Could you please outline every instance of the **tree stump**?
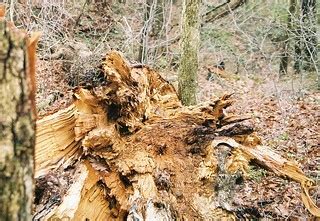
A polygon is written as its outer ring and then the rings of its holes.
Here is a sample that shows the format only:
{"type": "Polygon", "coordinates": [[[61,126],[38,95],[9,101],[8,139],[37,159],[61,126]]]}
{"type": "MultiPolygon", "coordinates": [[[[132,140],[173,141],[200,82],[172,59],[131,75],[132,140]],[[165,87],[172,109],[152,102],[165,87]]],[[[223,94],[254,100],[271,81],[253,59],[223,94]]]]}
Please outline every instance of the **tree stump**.
{"type": "Polygon", "coordinates": [[[230,95],[198,105],[186,107],[182,106],[174,88],[152,69],[146,66],[132,67],[116,50],[107,54],[98,71],[88,73],[88,82],[84,82],[85,88],[78,87],[74,91],[74,102],[71,106],[52,115],[47,116],[37,121],[36,166],[36,209],[35,220],[54,220],[58,219],[81,220],[168,220],[184,219],[191,220],[236,219],[236,211],[233,204],[233,191],[241,176],[245,178],[249,162],[254,161],[281,176],[287,177],[301,183],[303,190],[303,199],[306,206],[312,214],[319,216],[319,211],[308,195],[308,190],[315,185],[314,181],[305,176],[295,163],[286,160],[267,147],[262,146],[260,138],[256,135],[253,128],[243,123],[249,116],[236,116],[226,114],[224,110],[234,102],[230,95]],[[90,81],[99,77],[100,81],[95,81],[90,88],[90,81]]]}

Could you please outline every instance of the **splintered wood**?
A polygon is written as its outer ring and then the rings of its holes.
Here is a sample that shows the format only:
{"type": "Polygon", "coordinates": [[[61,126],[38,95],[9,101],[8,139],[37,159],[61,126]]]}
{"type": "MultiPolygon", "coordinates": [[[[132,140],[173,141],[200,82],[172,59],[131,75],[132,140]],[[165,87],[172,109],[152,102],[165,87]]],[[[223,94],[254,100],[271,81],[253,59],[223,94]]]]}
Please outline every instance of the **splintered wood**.
{"type": "Polygon", "coordinates": [[[303,188],[303,202],[314,216],[319,216],[319,210],[308,194],[309,189],[315,185],[314,181],[306,177],[296,164],[281,157],[269,148],[261,146],[261,141],[252,128],[241,124],[248,116],[228,116],[222,111],[233,103],[230,95],[209,102],[189,107],[182,106],[173,87],[156,72],[148,67],[132,68],[118,52],[112,51],[106,57],[101,66],[104,80],[100,85],[88,89],[78,88],[74,91],[74,104],[67,108],[37,121],[36,170],[38,180],[48,178],[57,180],[52,185],[37,192],[36,218],[45,220],[66,218],[72,220],[168,220],[182,219],[191,220],[236,219],[236,209],[232,204],[232,193],[238,177],[245,176],[250,161],[255,160],[259,164],[281,176],[300,182],[303,188]],[[65,191],[56,191],[63,187],[65,191]]]}

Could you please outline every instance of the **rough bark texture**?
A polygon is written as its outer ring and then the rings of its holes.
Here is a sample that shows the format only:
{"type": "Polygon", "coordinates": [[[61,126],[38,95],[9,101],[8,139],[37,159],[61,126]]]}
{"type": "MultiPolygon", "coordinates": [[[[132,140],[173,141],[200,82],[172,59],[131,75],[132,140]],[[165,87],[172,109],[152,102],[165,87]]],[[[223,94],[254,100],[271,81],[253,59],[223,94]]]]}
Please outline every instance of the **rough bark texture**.
{"type": "Polygon", "coordinates": [[[148,42],[149,34],[151,27],[151,23],[152,23],[150,19],[151,14],[153,11],[154,6],[153,5],[153,0],[146,0],[144,10],[144,19],[143,28],[140,40],[139,52],[138,57],[138,61],[142,63],[143,64],[147,63],[148,59],[148,42]]]}
{"type": "Polygon", "coordinates": [[[304,42],[305,40],[305,45],[304,49],[305,57],[304,59],[306,63],[305,68],[306,70],[310,70],[312,71],[316,70],[317,63],[318,61],[317,54],[317,34],[316,25],[317,21],[316,8],[316,0],[303,0],[302,3],[302,12],[303,28],[305,37],[304,42]]]}
{"type": "Polygon", "coordinates": [[[35,99],[34,95],[35,89],[34,79],[35,69],[35,55],[36,37],[27,40],[26,34],[15,29],[12,24],[5,22],[2,16],[4,15],[4,8],[0,7],[0,114],[0,151],[1,149],[0,159],[0,220],[32,220],[31,212],[33,197],[33,185],[34,163],[33,159],[35,142],[35,99]]]}
{"type": "Polygon", "coordinates": [[[154,2],[155,6],[154,13],[154,20],[152,28],[152,34],[153,36],[157,36],[160,38],[162,33],[161,33],[163,29],[164,19],[164,6],[165,2],[162,0],[155,0],[154,2]]]}
{"type": "Polygon", "coordinates": [[[296,14],[297,0],[290,0],[289,2],[289,6],[287,22],[287,29],[284,41],[283,41],[281,57],[280,64],[279,72],[281,76],[287,74],[289,61],[289,52],[291,35],[293,35],[290,33],[294,33],[294,26],[295,28],[294,21],[294,15],[296,14]]]}
{"type": "Polygon", "coordinates": [[[295,57],[294,68],[296,73],[300,73],[302,69],[310,71],[317,71],[319,77],[319,62],[317,44],[317,30],[316,25],[317,21],[316,10],[316,0],[302,0],[300,5],[298,8],[297,18],[299,19],[299,24],[296,24],[296,28],[294,33],[295,35],[295,57]]]}
{"type": "Polygon", "coordinates": [[[316,183],[304,175],[297,165],[276,154],[270,148],[261,146],[260,138],[255,134],[253,128],[241,123],[249,117],[228,115],[223,110],[233,103],[229,95],[206,103],[188,107],[182,106],[173,87],[164,80],[158,73],[147,67],[131,68],[118,52],[113,51],[107,55],[101,67],[101,83],[90,89],[77,88],[74,93],[75,103],[67,108],[37,121],[36,166],[36,207],[35,220],[59,219],[78,220],[204,220],[234,219],[238,212],[233,203],[234,199],[233,192],[239,178],[245,175],[250,161],[254,161],[281,176],[285,176],[300,183],[303,189],[302,198],[309,211],[316,216],[320,216],[319,210],[309,197],[308,191],[316,183]]]}
{"type": "Polygon", "coordinates": [[[196,104],[197,77],[198,65],[198,55],[200,39],[200,19],[199,14],[200,12],[201,0],[183,0],[182,25],[181,51],[181,57],[180,61],[178,81],[179,81],[179,95],[181,100],[184,105],[192,105],[196,104]]]}
{"type": "Polygon", "coordinates": [[[302,50],[303,40],[301,34],[302,34],[302,30],[300,26],[297,23],[296,26],[294,33],[295,34],[294,41],[295,39],[294,48],[294,64],[293,66],[295,74],[299,74],[301,73],[302,63],[303,56],[302,54],[302,50]]]}

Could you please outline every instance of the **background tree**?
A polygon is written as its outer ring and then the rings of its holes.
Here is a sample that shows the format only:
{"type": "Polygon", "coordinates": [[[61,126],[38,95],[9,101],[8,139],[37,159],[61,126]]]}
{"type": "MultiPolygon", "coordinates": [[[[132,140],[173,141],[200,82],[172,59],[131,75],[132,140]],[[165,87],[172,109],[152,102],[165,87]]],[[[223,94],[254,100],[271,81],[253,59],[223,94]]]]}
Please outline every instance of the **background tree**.
{"type": "Polygon", "coordinates": [[[318,72],[317,68],[318,64],[317,51],[317,36],[316,31],[317,33],[316,22],[317,21],[316,14],[316,0],[301,0],[301,3],[296,3],[298,7],[296,19],[295,23],[296,23],[294,30],[293,30],[295,42],[294,49],[294,67],[295,73],[301,73],[302,68],[308,71],[316,71],[318,72]]]}
{"type": "MultiPolygon", "coordinates": [[[[157,36],[162,34],[161,33],[161,32],[164,27],[163,28],[164,18],[164,0],[154,0],[155,7],[154,12],[154,21],[152,27],[152,35],[157,36]]],[[[160,37],[162,36],[158,36],[160,37]]]]}
{"type": "Polygon", "coordinates": [[[148,57],[150,56],[149,47],[149,42],[152,37],[159,39],[162,37],[162,29],[165,27],[163,26],[164,20],[164,1],[162,0],[146,0],[144,7],[144,13],[143,26],[142,31],[140,37],[140,43],[139,47],[138,60],[142,63],[147,63],[148,61],[148,57]]]}
{"type": "Polygon", "coordinates": [[[142,63],[146,63],[147,59],[148,44],[148,40],[150,28],[151,20],[150,22],[150,17],[152,12],[153,6],[153,0],[146,0],[145,6],[144,9],[144,20],[142,32],[140,40],[139,52],[138,57],[138,61],[140,61],[142,63]]]}
{"type": "Polygon", "coordinates": [[[200,10],[201,0],[183,0],[182,25],[181,51],[181,56],[179,70],[179,95],[181,100],[184,105],[189,105],[196,104],[197,77],[198,64],[198,60],[199,42],[200,41],[199,34],[200,23],[199,14],[200,10]]]}
{"type": "Polygon", "coordinates": [[[0,6],[0,89],[0,147],[1,151],[0,164],[0,220],[31,220],[31,211],[33,199],[33,185],[34,163],[33,158],[34,154],[35,136],[35,54],[36,36],[28,40],[25,34],[20,33],[4,21],[4,5],[0,6]]]}
{"type": "Polygon", "coordinates": [[[279,72],[281,76],[282,75],[286,74],[288,70],[289,58],[290,54],[289,50],[290,46],[290,40],[292,36],[292,33],[294,33],[294,27],[297,4],[297,0],[290,0],[289,5],[287,21],[287,28],[286,33],[284,37],[284,39],[282,43],[282,51],[281,56],[279,72]]]}
{"type": "Polygon", "coordinates": [[[317,46],[316,25],[316,0],[302,0],[301,8],[302,12],[302,24],[304,40],[304,55],[305,53],[304,59],[305,63],[306,63],[304,68],[307,70],[312,71],[316,70],[317,54],[317,46]]]}
{"type": "Polygon", "coordinates": [[[293,69],[296,74],[300,74],[302,69],[309,71],[316,71],[318,74],[318,85],[320,89],[320,80],[318,68],[319,65],[317,49],[317,34],[316,0],[290,0],[289,5],[288,15],[287,22],[287,26],[285,32],[284,40],[282,41],[282,45],[280,65],[279,71],[280,75],[287,73],[288,69],[289,60],[290,54],[290,39],[293,39],[294,47],[292,55],[293,59],[293,69]]]}

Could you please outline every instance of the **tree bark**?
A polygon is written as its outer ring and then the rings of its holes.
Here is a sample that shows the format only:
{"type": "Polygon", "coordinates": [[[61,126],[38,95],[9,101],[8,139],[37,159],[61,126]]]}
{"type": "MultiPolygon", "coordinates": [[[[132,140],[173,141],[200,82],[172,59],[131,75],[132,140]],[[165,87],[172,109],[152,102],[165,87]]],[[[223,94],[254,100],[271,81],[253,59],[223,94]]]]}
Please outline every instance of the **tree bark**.
{"type": "Polygon", "coordinates": [[[192,105],[196,104],[197,79],[198,63],[198,55],[200,40],[200,12],[201,0],[183,0],[182,25],[181,51],[181,57],[180,61],[178,78],[179,86],[179,95],[181,100],[184,105],[192,105]]]}
{"type": "Polygon", "coordinates": [[[302,16],[303,28],[302,26],[304,37],[304,46],[305,44],[304,50],[305,58],[304,56],[305,65],[305,69],[311,71],[312,71],[316,70],[317,66],[318,59],[317,56],[317,49],[316,20],[317,22],[316,13],[316,0],[302,0],[302,16]]]}
{"type": "Polygon", "coordinates": [[[290,41],[291,33],[292,33],[295,31],[293,30],[294,26],[294,17],[296,10],[297,5],[296,4],[296,0],[290,0],[289,5],[288,15],[287,24],[287,29],[285,39],[282,44],[283,44],[282,49],[279,72],[281,76],[287,74],[289,61],[289,57],[290,41]]]}
{"type": "Polygon", "coordinates": [[[301,74],[302,62],[303,57],[302,52],[302,41],[303,41],[301,36],[302,30],[301,32],[301,27],[298,25],[296,28],[295,33],[294,31],[295,35],[294,54],[294,64],[293,66],[295,75],[296,74],[301,74]]]}
{"type": "Polygon", "coordinates": [[[301,73],[302,68],[309,71],[318,71],[318,75],[319,77],[318,65],[319,67],[319,62],[317,48],[317,38],[316,31],[317,33],[316,24],[316,0],[302,0],[299,8],[299,12],[298,17],[300,22],[297,26],[295,30],[295,50],[294,67],[295,73],[301,73]]]}
{"type": "Polygon", "coordinates": [[[153,0],[146,0],[144,11],[144,20],[142,32],[140,40],[139,52],[138,57],[138,61],[142,63],[143,64],[147,63],[148,59],[148,40],[151,23],[150,17],[153,10],[153,0]]]}
{"type": "Polygon", "coordinates": [[[4,10],[0,7],[0,106],[0,147],[1,151],[0,164],[0,220],[31,220],[31,216],[33,197],[34,152],[35,138],[35,51],[37,36],[27,40],[26,34],[20,32],[2,18],[4,10]]]}
{"type": "Polygon", "coordinates": [[[153,36],[157,36],[159,38],[163,37],[161,36],[160,35],[163,28],[164,18],[164,0],[157,0],[153,3],[155,4],[154,17],[154,21],[152,27],[152,34],[153,36]]]}
{"type": "Polygon", "coordinates": [[[279,72],[280,76],[285,75],[287,74],[289,61],[289,51],[288,53],[289,47],[289,40],[288,36],[285,36],[286,40],[282,43],[282,51],[280,55],[280,61],[279,72]]]}

